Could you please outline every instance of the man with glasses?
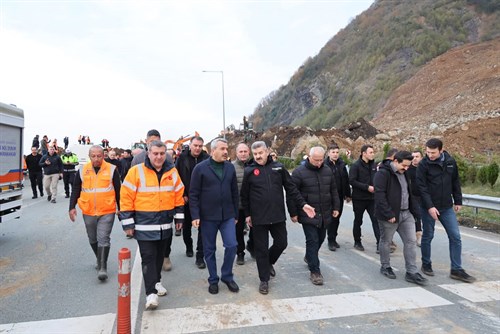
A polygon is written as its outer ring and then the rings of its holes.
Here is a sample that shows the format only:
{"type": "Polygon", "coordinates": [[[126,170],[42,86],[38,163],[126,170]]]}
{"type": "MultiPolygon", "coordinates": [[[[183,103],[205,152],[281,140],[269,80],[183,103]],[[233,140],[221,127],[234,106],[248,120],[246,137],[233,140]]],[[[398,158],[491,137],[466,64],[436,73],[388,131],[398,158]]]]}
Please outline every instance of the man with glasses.
{"type": "Polygon", "coordinates": [[[415,200],[411,194],[410,181],[408,176],[405,172],[410,167],[413,157],[411,153],[407,151],[400,151],[395,154],[393,161],[386,160],[380,167],[374,178],[375,194],[375,215],[378,220],[380,232],[380,240],[379,245],[381,266],[380,273],[390,279],[395,279],[396,275],[390,265],[390,245],[395,232],[398,232],[403,242],[403,252],[406,270],[405,280],[419,285],[427,285],[427,280],[418,273],[418,269],[416,263],[416,247],[415,222],[414,215],[418,215],[418,206],[415,200]]]}

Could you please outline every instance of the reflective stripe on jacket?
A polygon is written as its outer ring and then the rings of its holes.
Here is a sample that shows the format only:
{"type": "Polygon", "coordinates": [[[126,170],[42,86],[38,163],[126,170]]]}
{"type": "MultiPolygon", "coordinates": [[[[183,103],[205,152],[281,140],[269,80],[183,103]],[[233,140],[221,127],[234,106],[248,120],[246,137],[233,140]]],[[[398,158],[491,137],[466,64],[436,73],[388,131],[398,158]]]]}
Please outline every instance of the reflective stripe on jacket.
{"type": "Polygon", "coordinates": [[[113,175],[116,167],[104,161],[103,162],[97,174],[96,174],[91,162],[84,165],[79,171],[79,175],[82,181],[82,187],[80,195],[78,199],[78,205],[82,211],[83,214],[93,216],[99,216],[116,212],[116,204],[115,190],[113,186],[113,175]]]}
{"type": "Polygon", "coordinates": [[[174,217],[179,221],[183,221],[184,217],[183,209],[184,203],[183,196],[184,190],[184,186],[178,173],[172,164],[167,163],[163,169],[160,182],[158,182],[158,174],[143,162],[131,168],[128,173],[121,187],[120,206],[120,216],[124,230],[131,229],[135,229],[134,235],[137,240],[159,240],[164,239],[171,235],[172,231],[172,226],[174,217]]]}

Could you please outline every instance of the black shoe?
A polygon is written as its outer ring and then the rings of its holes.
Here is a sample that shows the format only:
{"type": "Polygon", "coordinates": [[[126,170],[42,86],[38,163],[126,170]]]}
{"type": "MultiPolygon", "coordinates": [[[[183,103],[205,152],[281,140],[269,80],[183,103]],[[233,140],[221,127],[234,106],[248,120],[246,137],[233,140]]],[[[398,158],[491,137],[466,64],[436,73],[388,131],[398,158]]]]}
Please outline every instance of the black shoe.
{"type": "Polygon", "coordinates": [[[304,256],[304,259],[303,259],[306,264],[308,264],[308,261],[306,256],[304,256]]]}
{"type": "Polygon", "coordinates": [[[425,274],[429,276],[434,276],[434,273],[431,265],[422,264],[421,271],[425,274]]]}
{"type": "Polygon", "coordinates": [[[335,239],[333,242],[333,246],[338,249],[339,247],[340,249],[340,246],[336,241],[335,239]]]}
{"type": "Polygon", "coordinates": [[[218,284],[216,283],[212,283],[214,284],[210,284],[208,290],[210,294],[218,294],[219,290],[218,284]]]}
{"type": "Polygon", "coordinates": [[[245,261],[244,260],[244,253],[240,253],[242,254],[238,254],[237,257],[236,263],[239,265],[244,265],[245,261]]]}
{"type": "Polygon", "coordinates": [[[450,278],[462,281],[468,283],[472,283],[477,280],[476,279],[476,278],[466,273],[464,269],[461,269],[457,270],[451,270],[450,274],[450,278]]]}
{"type": "Polygon", "coordinates": [[[336,251],[336,248],[333,241],[328,241],[328,249],[331,251],[336,251]]]}
{"type": "Polygon", "coordinates": [[[239,291],[239,287],[235,281],[233,280],[228,282],[224,281],[221,281],[226,284],[228,288],[231,292],[237,292],[239,291]]]}
{"type": "Polygon", "coordinates": [[[65,198],[69,198],[70,197],[67,193],[65,196],[65,198]]]}
{"type": "Polygon", "coordinates": [[[380,254],[379,245],[377,244],[376,250],[376,254],[380,254]]]}
{"type": "Polygon", "coordinates": [[[40,197],[44,197],[44,194],[42,193],[40,193],[40,197]]]}
{"type": "Polygon", "coordinates": [[[275,277],[276,275],[275,269],[274,268],[272,264],[270,264],[270,268],[269,272],[270,270],[270,275],[271,277],[275,277]]]}
{"type": "Polygon", "coordinates": [[[387,277],[391,279],[396,279],[396,276],[391,267],[386,267],[388,268],[381,268],[380,270],[381,274],[382,274],[387,277]]]}
{"type": "Polygon", "coordinates": [[[205,269],[206,267],[206,265],[203,259],[196,259],[195,263],[198,268],[201,269],[205,269]]]}
{"type": "Polygon", "coordinates": [[[259,291],[260,293],[265,295],[268,294],[269,290],[268,283],[269,282],[261,281],[259,287],[259,291]]]}
{"type": "Polygon", "coordinates": [[[48,195],[47,200],[48,201],[50,202],[52,197],[51,195],[48,195]]]}
{"type": "Polygon", "coordinates": [[[355,242],[354,247],[356,250],[363,251],[365,250],[361,242],[355,242]]]}
{"type": "Polygon", "coordinates": [[[32,199],[36,199],[39,197],[37,195],[33,195],[32,198],[32,199]]]}
{"type": "Polygon", "coordinates": [[[49,202],[54,203],[56,203],[56,199],[54,198],[49,202]]]}
{"type": "Polygon", "coordinates": [[[413,273],[415,274],[406,273],[405,278],[406,281],[409,282],[414,283],[418,285],[424,286],[427,285],[428,281],[427,279],[423,277],[420,273],[413,273]]]}
{"type": "Polygon", "coordinates": [[[194,253],[192,249],[188,249],[187,251],[186,249],[186,256],[189,257],[193,257],[194,255],[194,253]]]}
{"type": "Polygon", "coordinates": [[[176,230],[175,232],[175,236],[181,236],[182,230],[176,230]]]}

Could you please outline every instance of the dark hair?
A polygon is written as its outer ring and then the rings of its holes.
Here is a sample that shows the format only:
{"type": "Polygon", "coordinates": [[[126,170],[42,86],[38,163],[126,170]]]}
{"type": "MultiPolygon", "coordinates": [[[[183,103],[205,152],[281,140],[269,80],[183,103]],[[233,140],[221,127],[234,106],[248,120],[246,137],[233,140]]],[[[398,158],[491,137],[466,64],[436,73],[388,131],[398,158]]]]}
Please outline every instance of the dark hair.
{"type": "Polygon", "coordinates": [[[430,138],[426,143],[426,147],[430,148],[431,149],[437,149],[441,151],[443,146],[443,142],[440,139],[436,138],[430,138]]]}
{"type": "Polygon", "coordinates": [[[328,151],[336,149],[339,149],[339,146],[337,144],[333,144],[328,147],[328,151]]]}
{"type": "Polygon", "coordinates": [[[395,158],[393,159],[402,164],[403,160],[407,160],[412,161],[413,159],[413,158],[412,154],[408,151],[399,151],[395,153],[394,157],[395,158]]]}
{"type": "Polygon", "coordinates": [[[420,150],[416,149],[418,150],[413,150],[412,153],[419,153],[422,158],[423,156],[423,155],[421,151],[422,150],[420,150]]]}
{"type": "Polygon", "coordinates": [[[373,146],[369,144],[366,144],[362,146],[361,149],[361,154],[367,151],[368,148],[372,148],[373,150],[373,146]]]}
{"type": "Polygon", "coordinates": [[[161,138],[160,132],[155,129],[152,129],[148,131],[147,134],[146,138],[153,137],[151,136],[156,136],[160,138],[161,138]]]}
{"type": "Polygon", "coordinates": [[[130,149],[125,149],[124,151],[128,153],[128,154],[132,154],[132,150],[130,149]]]}
{"type": "Polygon", "coordinates": [[[200,141],[204,143],[204,139],[200,136],[194,136],[190,141],[191,144],[194,140],[196,140],[200,141]]]}
{"type": "Polygon", "coordinates": [[[388,151],[386,156],[387,158],[392,157],[398,152],[398,149],[394,148],[390,148],[388,151]]]}

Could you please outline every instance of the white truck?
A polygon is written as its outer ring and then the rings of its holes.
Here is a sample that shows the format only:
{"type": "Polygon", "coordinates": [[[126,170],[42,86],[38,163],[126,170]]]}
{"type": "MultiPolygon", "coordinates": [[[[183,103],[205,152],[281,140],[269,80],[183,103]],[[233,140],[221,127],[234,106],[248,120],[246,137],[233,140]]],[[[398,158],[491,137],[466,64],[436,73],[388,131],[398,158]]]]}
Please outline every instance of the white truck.
{"type": "Polygon", "coordinates": [[[23,110],[11,105],[5,104],[0,102],[0,223],[16,218],[20,217],[21,213],[23,184],[23,168],[24,158],[22,153],[23,143],[24,115],[23,110]]]}

